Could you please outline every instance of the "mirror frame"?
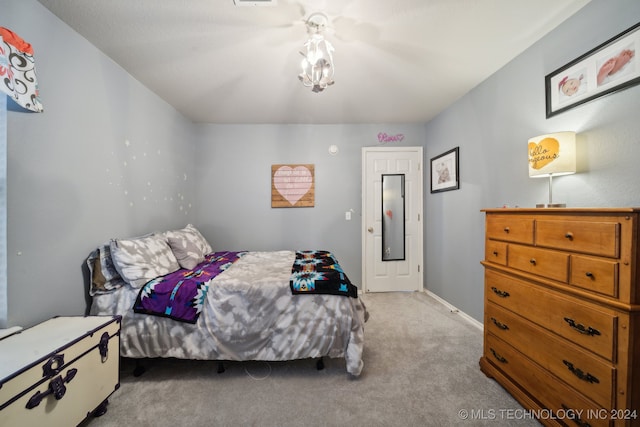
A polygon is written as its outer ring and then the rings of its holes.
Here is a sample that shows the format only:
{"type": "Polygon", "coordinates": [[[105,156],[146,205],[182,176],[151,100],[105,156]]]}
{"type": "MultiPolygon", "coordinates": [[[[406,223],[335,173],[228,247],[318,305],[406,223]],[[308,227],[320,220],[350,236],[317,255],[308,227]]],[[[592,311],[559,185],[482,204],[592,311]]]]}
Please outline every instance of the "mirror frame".
{"type": "Polygon", "coordinates": [[[382,174],[381,179],[381,219],[382,225],[381,246],[381,255],[382,261],[404,261],[406,257],[405,216],[406,207],[405,198],[405,174],[382,174]],[[385,186],[385,178],[390,178],[386,181],[389,185],[385,186]],[[400,220],[401,227],[396,226],[400,220]],[[393,230],[390,229],[393,224],[393,230]]]}

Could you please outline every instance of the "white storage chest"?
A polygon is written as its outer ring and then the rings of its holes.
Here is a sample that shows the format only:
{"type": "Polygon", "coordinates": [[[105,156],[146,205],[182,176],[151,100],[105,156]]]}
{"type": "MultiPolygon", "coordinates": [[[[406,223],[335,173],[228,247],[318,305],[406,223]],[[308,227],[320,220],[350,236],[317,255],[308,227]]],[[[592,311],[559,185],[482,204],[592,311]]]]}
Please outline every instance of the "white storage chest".
{"type": "Polygon", "coordinates": [[[75,426],[92,414],[100,415],[106,411],[107,398],[119,387],[120,316],[75,316],[71,317],[56,317],[0,340],[0,427],[40,426],[75,426]]]}

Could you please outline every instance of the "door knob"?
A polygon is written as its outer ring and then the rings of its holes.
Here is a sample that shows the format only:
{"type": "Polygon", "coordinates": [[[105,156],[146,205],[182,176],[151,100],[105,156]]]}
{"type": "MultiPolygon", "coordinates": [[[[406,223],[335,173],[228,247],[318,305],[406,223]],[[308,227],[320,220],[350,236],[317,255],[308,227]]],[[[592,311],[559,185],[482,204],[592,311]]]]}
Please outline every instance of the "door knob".
{"type": "Polygon", "coordinates": [[[369,227],[368,230],[369,233],[373,233],[374,231],[373,227],[369,227]]]}

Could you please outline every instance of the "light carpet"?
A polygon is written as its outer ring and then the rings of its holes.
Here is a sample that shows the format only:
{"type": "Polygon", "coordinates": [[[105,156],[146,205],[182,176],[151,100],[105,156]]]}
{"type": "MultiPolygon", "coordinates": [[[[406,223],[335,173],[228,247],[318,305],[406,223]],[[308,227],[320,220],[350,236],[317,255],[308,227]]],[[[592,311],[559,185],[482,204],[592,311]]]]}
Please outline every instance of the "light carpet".
{"type": "Polygon", "coordinates": [[[478,362],[482,352],[482,331],[425,293],[363,294],[370,317],[365,327],[364,368],[361,377],[353,378],[346,373],[344,359],[325,359],[325,370],[317,370],[315,359],[284,362],[225,362],[226,372],[217,374],[217,362],[156,359],[144,361],[148,371],[140,377],[133,377],[133,362],[125,359],[121,366],[121,387],[109,399],[108,412],[101,417],[88,419],[82,427],[123,426],[349,426],[450,426],[457,425],[480,426],[540,426],[500,385],[480,372],[478,362]]]}

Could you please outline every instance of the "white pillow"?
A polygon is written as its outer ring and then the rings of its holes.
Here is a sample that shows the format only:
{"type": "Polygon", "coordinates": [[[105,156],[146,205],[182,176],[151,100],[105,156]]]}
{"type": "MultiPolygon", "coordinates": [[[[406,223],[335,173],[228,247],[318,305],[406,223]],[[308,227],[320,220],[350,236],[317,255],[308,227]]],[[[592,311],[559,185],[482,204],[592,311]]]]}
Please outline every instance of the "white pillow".
{"type": "Polygon", "coordinates": [[[212,252],[211,246],[198,230],[192,224],[188,224],[185,228],[179,230],[167,231],[164,235],[173,253],[181,267],[190,270],[204,260],[204,256],[212,252]]]}
{"type": "Polygon", "coordinates": [[[111,241],[111,256],[114,264],[123,279],[135,287],[140,287],[149,281],[157,277],[166,275],[180,268],[176,258],[168,244],[162,235],[154,234],[134,239],[115,239],[111,241]]]}

